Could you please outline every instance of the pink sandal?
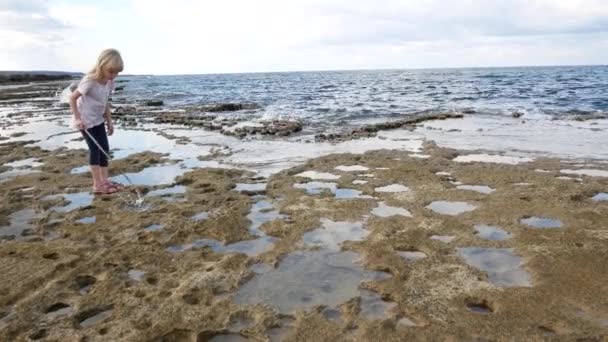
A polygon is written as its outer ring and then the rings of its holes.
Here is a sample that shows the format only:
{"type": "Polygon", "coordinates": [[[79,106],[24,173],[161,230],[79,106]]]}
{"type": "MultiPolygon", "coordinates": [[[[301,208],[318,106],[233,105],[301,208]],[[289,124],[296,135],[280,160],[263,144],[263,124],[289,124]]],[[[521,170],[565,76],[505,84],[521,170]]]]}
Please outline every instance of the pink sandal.
{"type": "Polygon", "coordinates": [[[111,184],[107,183],[103,183],[101,186],[97,187],[93,187],[93,194],[111,194],[115,193],[119,191],[118,187],[114,186],[111,184]]]}
{"type": "Polygon", "coordinates": [[[117,188],[119,190],[123,190],[125,187],[125,185],[118,182],[115,182],[108,179],[106,182],[106,184],[108,184],[113,187],[117,188]]]}

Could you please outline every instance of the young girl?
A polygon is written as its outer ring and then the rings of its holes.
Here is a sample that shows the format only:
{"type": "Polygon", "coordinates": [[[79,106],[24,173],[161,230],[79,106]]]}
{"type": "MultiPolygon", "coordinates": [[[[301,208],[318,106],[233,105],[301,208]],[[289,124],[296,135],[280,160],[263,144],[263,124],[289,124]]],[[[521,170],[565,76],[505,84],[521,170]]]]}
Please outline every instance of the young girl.
{"type": "Polygon", "coordinates": [[[124,185],[113,182],[108,179],[108,163],[109,145],[107,136],[112,135],[114,130],[111,115],[111,108],[108,100],[111,92],[114,88],[114,79],[123,69],[123,61],[118,51],[112,48],[102,51],[94,68],[86,74],[70,97],[70,108],[73,114],[74,126],[82,132],[90,151],[89,160],[93,182],[93,194],[110,194],[122,190],[124,185]]]}

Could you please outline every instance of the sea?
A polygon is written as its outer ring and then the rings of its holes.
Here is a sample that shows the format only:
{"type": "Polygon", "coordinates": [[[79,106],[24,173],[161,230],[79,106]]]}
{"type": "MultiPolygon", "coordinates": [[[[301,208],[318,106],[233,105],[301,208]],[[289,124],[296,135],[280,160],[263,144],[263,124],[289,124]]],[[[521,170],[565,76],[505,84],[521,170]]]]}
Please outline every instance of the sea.
{"type": "MultiPolygon", "coordinates": [[[[302,163],[308,159],[334,153],[361,153],[376,149],[395,149],[421,153],[424,143],[432,141],[441,146],[479,154],[509,156],[520,158],[554,157],[575,160],[608,160],[608,150],[604,147],[608,139],[608,66],[560,66],[554,67],[468,68],[464,69],[378,70],[290,72],[158,76],[154,75],[120,75],[117,81],[124,89],[111,96],[115,107],[141,104],[149,100],[162,100],[163,106],[148,111],[174,111],[201,105],[224,103],[256,104],[256,108],[232,112],[213,113],[221,118],[242,120],[239,125],[255,124],[264,120],[280,119],[302,121],[303,131],[287,137],[251,136],[241,139],[198,128],[150,123],[134,127],[119,127],[110,141],[115,156],[122,159],[133,153],[149,150],[168,154],[167,158],[180,160],[185,168],[202,167],[235,167],[249,169],[265,176],[302,163]],[[414,129],[381,130],[375,137],[338,142],[320,142],[313,139],[316,134],[346,131],[369,124],[388,122],[440,113],[462,114],[463,118],[422,122],[414,129]],[[188,139],[190,143],[183,146],[168,138],[167,134],[188,139]]],[[[83,143],[72,141],[69,112],[65,107],[66,89],[58,88],[52,107],[33,96],[30,101],[16,103],[0,99],[0,118],[5,121],[0,130],[0,135],[11,140],[37,140],[33,144],[47,149],[66,148],[84,148],[83,143]],[[18,113],[33,110],[43,114],[48,111],[47,120],[39,120],[40,116],[22,117],[18,113]]],[[[138,115],[146,116],[145,110],[138,115]]]]}

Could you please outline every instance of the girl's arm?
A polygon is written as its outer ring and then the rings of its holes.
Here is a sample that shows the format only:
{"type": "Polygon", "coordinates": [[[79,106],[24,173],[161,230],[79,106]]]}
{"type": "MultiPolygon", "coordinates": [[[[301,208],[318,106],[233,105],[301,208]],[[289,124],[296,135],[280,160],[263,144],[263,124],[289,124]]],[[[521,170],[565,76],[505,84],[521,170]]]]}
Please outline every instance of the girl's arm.
{"type": "Polygon", "coordinates": [[[73,112],[74,120],[74,125],[77,129],[81,130],[85,130],[85,126],[81,119],[81,115],[77,107],[77,100],[82,94],[77,90],[76,90],[71,94],[69,104],[70,102],[70,107],[72,114],[73,112]]]}

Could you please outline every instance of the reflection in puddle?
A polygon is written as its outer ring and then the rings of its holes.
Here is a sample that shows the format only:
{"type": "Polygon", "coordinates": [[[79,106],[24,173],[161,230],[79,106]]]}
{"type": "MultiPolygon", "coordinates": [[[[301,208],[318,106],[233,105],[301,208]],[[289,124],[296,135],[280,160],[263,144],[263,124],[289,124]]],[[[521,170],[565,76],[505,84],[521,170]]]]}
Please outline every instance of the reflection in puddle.
{"type": "Polygon", "coordinates": [[[532,158],[524,157],[519,157],[498,155],[478,154],[470,154],[456,157],[453,161],[466,163],[471,162],[500,163],[505,164],[515,165],[523,163],[532,162],[533,160],[532,158]]]}
{"type": "Polygon", "coordinates": [[[398,215],[406,217],[412,217],[412,214],[407,210],[403,208],[387,206],[384,202],[379,202],[377,207],[373,209],[371,213],[374,215],[379,216],[384,218],[393,216],[398,215]]]}
{"type": "Polygon", "coordinates": [[[340,175],[336,175],[329,173],[324,173],[313,171],[307,171],[295,175],[296,177],[300,177],[307,178],[315,180],[336,180],[340,178],[341,177],[340,175]]]}
{"type": "Polygon", "coordinates": [[[608,171],[603,170],[591,169],[585,169],[575,170],[563,169],[565,170],[560,170],[561,173],[577,175],[583,175],[595,177],[608,177],[608,171]]]}
{"type": "Polygon", "coordinates": [[[353,165],[347,166],[341,165],[334,168],[341,171],[349,172],[366,171],[370,170],[367,167],[359,165],[353,165]]]}
{"type": "Polygon", "coordinates": [[[328,321],[339,322],[341,319],[342,314],[339,310],[332,308],[324,308],[321,313],[328,321]]]}
{"type": "Polygon", "coordinates": [[[209,213],[207,212],[201,212],[199,213],[194,215],[190,218],[194,221],[200,221],[205,220],[209,218],[209,213]]]}
{"type": "Polygon", "coordinates": [[[320,194],[322,192],[326,189],[333,193],[337,199],[370,199],[374,197],[367,195],[361,195],[362,191],[357,190],[353,189],[338,189],[336,183],[326,182],[309,182],[307,183],[300,183],[294,184],[294,188],[303,189],[309,194],[314,195],[320,194]]]}
{"type": "Polygon", "coordinates": [[[90,217],[85,217],[78,220],[75,222],[82,224],[91,224],[96,222],[96,217],[94,216],[88,216],[90,217]]]}
{"type": "Polygon", "coordinates": [[[154,224],[147,226],[144,230],[148,232],[152,232],[159,231],[163,229],[164,229],[164,225],[158,224],[154,224]]]}
{"type": "Polygon", "coordinates": [[[303,237],[303,241],[310,246],[320,247],[329,250],[336,251],[340,250],[340,244],[345,241],[359,241],[364,239],[370,232],[364,229],[363,228],[363,223],[359,222],[348,222],[344,221],[336,222],[326,219],[322,219],[321,222],[324,227],[313,231],[305,233],[303,237]]]}
{"type": "Polygon", "coordinates": [[[464,202],[437,201],[435,201],[425,207],[439,214],[455,216],[465,212],[468,212],[476,209],[477,207],[468,203],[464,202]]]}
{"type": "Polygon", "coordinates": [[[228,326],[228,331],[235,332],[240,332],[240,331],[252,328],[255,324],[255,320],[249,317],[243,316],[235,316],[237,317],[232,317],[230,318],[230,322],[228,326]]]}
{"type": "Polygon", "coordinates": [[[245,191],[246,192],[261,192],[265,191],[267,184],[268,183],[255,183],[251,184],[247,183],[237,183],[235,188],[232,190],[241,192],[245,191]]]}
{"type": "Polygon", "coordinates": [[[129,278],[135,281],[139,282],[143,280],[143,276],[145,275],[145,272],[140,270],[132,269],[133,270],[129,270],[128,273],[129,278]]]}
{"type": "Polygon", "coordinates": [[[514,253],[512,249],[485,248],[472,247],[468,248],[457,248],[458,253],[465,261],[469,265],[487,273],[492,283],[498,286],[507,287],[527,287],[531,286],[530,279],[530,275],[524,270],[519,268],[522,263],[521,258],[514,253]]]}
{"type": "Polygon", "coordinates": [[[455,239],[457,237],[455,236],[448,236],[438,235],[434,235],[430,237],[430,239],[440,241],[444,243],[449,243],[455,239]]]}
{"type": "Polygon", "coordinates": [[[608,193],[604,193],[602,192],[597,194],[591,199],[594,201],[600,202],[601,201],[608,201],[608,193]]]}
{"type": "Polygon", "coordinates": [[[326,182],[310,182],[306,183],[300,183],[294,184],[294,188],[303,189],[305,189],[306,193],[314,195],[319,194],[325,189],[327,189],[333,193],[335,193],[335,192],[337,188],[337,184],[336,183],[326,182]]]}
{"type": "Polygon", "coordinates": [[[13,169],[15,170],[10,170],[0,173],[0,183],[8,181],[18,176],[25,175],[33,173],[37,173],[41,171],[29,169],[13,169]]]}
{"type": "Polygon", "coordinates": [[[34,173],[41,172],[38,170],[31,169],[45,165],[40,162],[38,158],[29,158],[21,160],[7,163],[3,165],[12,168],[10,170],[0,173],[0,183],[10,180],[18,176],[34,173]]]}
{"type": "Polygon", "coordinates": [[[96,324],[104,320],[112,315],[113,310],[111,309],[109,310],[101,311],[95,310],[90,313],[91,315],[87,314],[83,315],[84,319],[79,322],[79,323],[82,328],[86,328],[96,324]]]}
{"type": "Polygon", "coordinates": [[[486,225],[479,224],[474,226],[474,228],[476,231],[476,235],[483,239],[490,240],[499,241],[508,239],[511,237],[510,233],[498,227],[486,225]]]}
{"type": "Polygon", "coordinates": [[[361,308],[360,315],[366,319],[371,320],[375,320],[384,319],[389,317],[390,310],[396,307],[397,303],[384,301],[379,294],[369,291],[365,290],[361,290],[361,308]]]}
{"type": "Polygon", "coordinates": [[[154,190],[147,193],[146,196],[169,196],[177,194],[185,194],[187,189],[185,186],[178,185],[172,187],[161,189],[154,190]]]}
{"type": "Polygon", "coordinates": [[[84,166],[73,168],[70,172],[70,174],[78,174],[85,173],[90,171],[90,166],[86,165],[84,166]]]}
{"type": "Polygon", "coordinates": [[[180,166],[181,165],[172,164],[174,165],[158,166],[149,167],[137,173],[126,173],[126,178],[122,175],[111,177],[111,180],[119,182],[124,182],[127,177],[132,182],[127,182],[127,184],[132,183],[132,185],[138,185],[153,186],[163,184],[170,184],[174,182],[175,178],[182,175],[189,170],[180,166]]]}
{"type": "Polygon", "coordinates": [[[394,193],[397,192],[406,192],[410,190],[407,186],[402,185],[398,184],[392,184],[387,186],[375,188],[375,191],[378,192],[394,193]]]}
{"type": "Polygon", "coordinates": [[[418,326],[415,322],[406,317],[402,317],[397,321],[397,325],[401,327],[411,327],[418,326]]]}
{"type": "Polygon", "coordinates": [[[415,261],[423,259],[427,257],[428,256],[424,253],[419,251],[397,251],[397,254],[402,258],[407,261],[415,261]]]}
{"type": "Polygon", "coordinates": [[[45,164],[38,161],[41,159],[35,158],[28,158],[22,160],[6,163],[3,165],[13,168],[32,168],[39,167],[44,165],[45,164]]]}
{"type": "Polygon", "coordinates": [[[235,303],[240,304],[249,304],[266,303],[272,305],[281,313],[289,313],[299,310],[309,310],[315,306],[322,305],[329,307],[335,307],[360,294],[358,286],[361,281],[368,279],[380,279],[388,276],[386,273],[367,271],[357,266],[353,261],[360,256],[352,252],[315,251],[313,252],[296,252],[286,255],[279,264],[277,269],[264,273],[258,274],[241,288],[235,296],[235,303]]]}
{"type": "Polygon", "coordinates": [[[38,214],[32,209],[24,209],[8,215],[11,223],[7,226],[0,227],[0,237],[8,237],[13,236],[17,239],[21,238],[24,231],[33,229],[36,227],[29,222],[32,220],[42,218],[42,214],[38,214]]]}
{"type": "Polygon", "coordinates": [[[475,185],[459,185],[458,184],[457,189],[474,191],[477,192],[485,194],[489,194],[495,191],[496,190],[487,186],[475,185]]]}
{"type": "Polygon", "coordinates": [[[52,306],[46,310],[46,315],[47,319],[54,319],[58,317],[73,314],[74,310],[71,306],[63,303],[57,303],[52,306]]]}
{"type": "Polygon", "coordinates": [[[335,198],[340,199],[371,199],[374,197],[367,195],[362,195],[361,196],[362,192],[354,189],[336,189],[335,194],[335,198]]]}
{"type": "Polygon", "coordinates": [[[88,192],[83,192],[79,193],[50,195],[41,199],[45,201],[59,198],[63,198],[70,203],[65,206],[54,206],[48,210],[59,212],[66,213],[81,207],[85,207],[91,205],[94,198],[94,195],[88,192]]]}
{"type": "Polygon", "coordinates": [[[524,218],[520,220],[521,223],[536,228],[542,228],[540,229],[549,228],[559,228],[563,226],[562,222],[560,220],[556,219],[541,217],[527,217],[529,218],[524,218]]]}

